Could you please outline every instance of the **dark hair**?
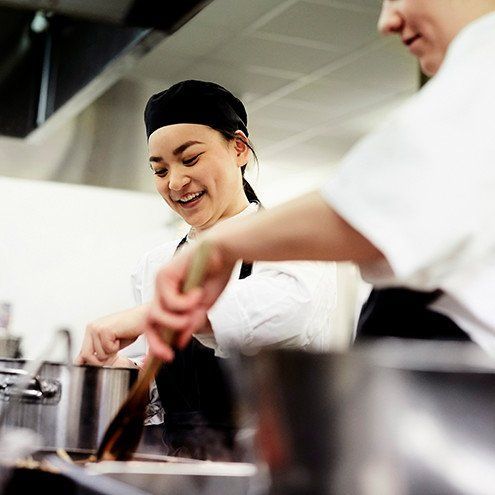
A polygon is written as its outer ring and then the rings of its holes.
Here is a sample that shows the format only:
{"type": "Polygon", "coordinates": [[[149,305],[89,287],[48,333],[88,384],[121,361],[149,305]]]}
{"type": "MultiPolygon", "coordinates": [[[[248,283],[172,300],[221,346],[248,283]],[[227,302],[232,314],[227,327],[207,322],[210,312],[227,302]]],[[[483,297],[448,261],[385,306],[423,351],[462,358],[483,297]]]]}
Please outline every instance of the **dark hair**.
{"type": "MultiPolygon", "coordinates": [[[[241,167],[242,180],[243,186],[244,191],[247,198],[250,203],[254,202],[261,206],[261,202],[252,187],[249,183],[244,176],[247,163],[241,167]]],[[[234,133],[222,129],[214,128],[214,129],[222,134],[225,139],[229,141],[240,137],[234,133]]],[[[248,138],[245,140],[243,140],[253,154],[256,164],[260,163],[259,162],[256,153],[252,144],[248,138]]]]}

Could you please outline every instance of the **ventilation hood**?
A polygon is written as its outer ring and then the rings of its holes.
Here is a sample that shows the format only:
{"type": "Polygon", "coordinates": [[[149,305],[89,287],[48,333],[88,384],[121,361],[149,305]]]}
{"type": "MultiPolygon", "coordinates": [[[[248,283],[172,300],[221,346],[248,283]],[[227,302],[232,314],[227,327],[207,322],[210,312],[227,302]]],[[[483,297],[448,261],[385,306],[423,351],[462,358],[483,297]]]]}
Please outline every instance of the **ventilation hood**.
{"type": "Polygon", "coordinates": [[[120,78],[143,56],[166,37],[171,35],[208,4],[212,0],[176,0],[172,2],[160,0],[9,0],[0,0],[0,134],[19,138],[40,139],[80,112],[120,78]]]}

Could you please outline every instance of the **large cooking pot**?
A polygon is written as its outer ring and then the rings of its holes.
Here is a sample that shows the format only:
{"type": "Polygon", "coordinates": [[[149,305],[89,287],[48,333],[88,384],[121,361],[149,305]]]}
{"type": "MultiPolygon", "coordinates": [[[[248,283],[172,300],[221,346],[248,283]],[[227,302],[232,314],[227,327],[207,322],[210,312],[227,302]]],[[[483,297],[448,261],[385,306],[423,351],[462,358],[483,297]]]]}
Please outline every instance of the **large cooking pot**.
{"type": "Polygon", "coordinates": [[[277,351],[264,353],[245,361],[246,378],[256,400],[256,408],[259,418],[259,436],[261,449],[273,472],[273,494],[392,495],[487,495],[495,493],[495,363],[479,349],[470,344],[393,341],[384,341],[378,344],[361,345],[344,354],[311,354],[294,351],[277,351]]]}
{"type": "Polygon", "coordinates": [[[14,385],[24,373],[25,361],[14,359],[0,359],[0,413],[3,417],[2,426],[21,427],[32,429],[39,434],[44,447],[72,449],[96,449],[106,427],[127,395],[129,389],[137,377],[137,369],[84,366],[69,366],[57,363],[44,363],[37,376],[32,378],[28,388],[24,390],[19,389],[14,385]]]}

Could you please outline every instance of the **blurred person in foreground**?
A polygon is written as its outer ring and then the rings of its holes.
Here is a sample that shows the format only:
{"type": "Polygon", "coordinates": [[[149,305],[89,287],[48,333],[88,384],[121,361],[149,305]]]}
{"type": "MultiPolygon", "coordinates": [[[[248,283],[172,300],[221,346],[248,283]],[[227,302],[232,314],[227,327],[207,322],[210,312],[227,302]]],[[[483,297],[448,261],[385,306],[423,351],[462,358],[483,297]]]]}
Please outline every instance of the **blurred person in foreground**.
{"type": "Polygon", "coordinates": [[[433,339],[473,340],[495,356],[495,200],[495,142],[492,123],[495,112],[495,0],[384,0],[378,26],[381,34],[399,36],[410,53],[418,59],[424,73],[433,77],[425,86],[391,117],[390,121],[358,143],[343,160],[336,175],[318,190],[252,217],[214,228],[203,236],[213,245],[204,286],[184,295],[180,291],[195,248],[185,251],[158,273],[154,299],[147,317],[147,334],[152,352],[166,360],[173,359],[174,351],[162,343],[157,332],[166,326],[178,333],[176,341],[179,348],[188,342],[192,333],[204,325],[206,312],[223,291],[236,260],[319,260],[352,261],[358,265],[365,280],[373,284],[374,289],[363,309],[358,327],[358,338],[388,336],[433,339]]]}

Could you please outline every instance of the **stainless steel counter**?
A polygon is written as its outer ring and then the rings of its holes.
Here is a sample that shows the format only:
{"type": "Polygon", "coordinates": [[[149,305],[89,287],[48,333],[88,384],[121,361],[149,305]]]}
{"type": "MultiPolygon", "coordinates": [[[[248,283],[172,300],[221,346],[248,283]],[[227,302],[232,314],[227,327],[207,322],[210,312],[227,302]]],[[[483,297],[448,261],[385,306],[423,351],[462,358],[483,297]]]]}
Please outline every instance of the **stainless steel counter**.
{"type": "Polygon", "coordinates": [[[196,495],[216,495],[223,494],[236,495],[261,494],[267,492],[267,480],[255,465],[247,463],[225,463],[205,461],[187,462],[132,462],[102,462],[88,466],[85,470],[94,475],[104,475],[142,490],[152,495],[175,495],[179,494],[196,495]]]}

